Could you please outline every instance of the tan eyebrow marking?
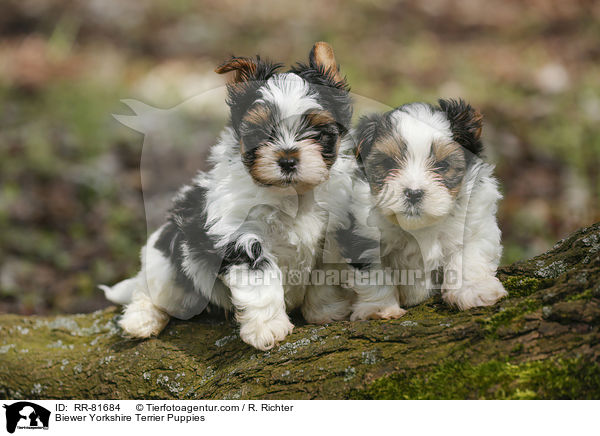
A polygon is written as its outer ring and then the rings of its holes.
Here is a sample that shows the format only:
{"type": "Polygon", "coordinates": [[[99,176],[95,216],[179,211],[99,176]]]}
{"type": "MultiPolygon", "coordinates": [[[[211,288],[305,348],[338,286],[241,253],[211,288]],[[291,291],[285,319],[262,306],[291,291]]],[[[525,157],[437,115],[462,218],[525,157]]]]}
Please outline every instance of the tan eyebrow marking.
{"type": "Polygon", "coordinates": [[[271,111],[267,106],[263,105],[256,105],[247,112],[244,116],[244,121],[257,125],[266,124],[270,120],[271,116],[271,111]]]}

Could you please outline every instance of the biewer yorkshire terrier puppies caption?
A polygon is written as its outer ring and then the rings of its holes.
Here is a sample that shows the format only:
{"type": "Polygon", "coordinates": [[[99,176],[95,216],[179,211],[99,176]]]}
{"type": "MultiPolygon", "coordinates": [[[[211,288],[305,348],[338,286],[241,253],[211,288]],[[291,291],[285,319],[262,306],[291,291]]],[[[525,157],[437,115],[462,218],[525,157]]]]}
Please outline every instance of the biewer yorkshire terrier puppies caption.
{"type": "Polygon", "coordinates": [[[499,280],[495,276],[501,253],[500,232],[496,219],[497,202],[501,197],[492,167],[481,159],[483,148],[481,140],[482,115],[463,100],[439,100],[438,106],[419,103],[408,104],[383,114],[368,115],[361,119],[357,128],[357,146],[356,153],[359,170],[354,186],[350,227],[337,231],[345,258],[351,259],[354,267],[367,272],[391,275],[393,271],[410,272],[399,277],[385,277],[385,284],[368,280],[352,285],[357,295],[351,319],[398,318],[406,312],[401,306],[415,305],[427,299],[434,289],[441,289],[443,299],[451,305],[463,310],[477,306],[491,305],[507,294],[499,280]]]}
{"type": "Polygon", "coordinates": [[[138,275],[105,290],[108,300],[127,305],[119,324],[129,336],[143,338],[158,334],[166,325],[170,316],[187,319],[201,312],[208,302],[234,312],[243,341],[261,350],[269,349],[291,332],[293,328],[286,311],[300,306],[307,321],[322,322],[348,317],[351,307],[342,289],[328,288],[315,289],[304,283],[286,284],[282,272],[288,268],[297,271],[310,271],[319,260],[329,215],[338,213],[346,190],[350,197],[352,156],[339,154],[340,147],[352,147],[347,134],[352,113],[348,84],[341,75],[331,47],[325,43],[317,43],[309,54],[309,63],[299,63],[286,72],[280,72],[281,65],[258,58],[232,57],[217,68],[216,73],[234,73],[227,86],[231,120],[210,152],[211,171],[197,175],[191,184],[182,188],[175,198],[167,223],[152,234],[142,252],[142,268],[138,275]]]}

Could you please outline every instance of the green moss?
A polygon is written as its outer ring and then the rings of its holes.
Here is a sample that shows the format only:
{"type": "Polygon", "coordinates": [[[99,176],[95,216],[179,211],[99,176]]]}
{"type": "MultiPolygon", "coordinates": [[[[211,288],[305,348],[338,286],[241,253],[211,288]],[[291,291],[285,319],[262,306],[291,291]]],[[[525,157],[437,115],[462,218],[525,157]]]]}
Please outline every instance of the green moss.
{"type": "Polygon", "coordinates": [[[538,399],[600,399],[600,365],[581,359],[556,359],[515,364],[505,361],[492,361],[473,366],[467,363],[456,361],[445,364],[427,372],[416,370],[395,375],[377,380],[362,391],[354,391],[351,396],[356,399],[538,399]]]}
{"type": "Polygon", "coordinates": [[[566,301],[589,300],[594,297],[594,291],[591,289],[586,289],[586,290],[580,293],[570,296],[566,298],[566,301]]]}
{"type": "Polygon", "coordinates": [[[542,303],[530,298],[526,298],[517,305],[503,308],[500,311],[488,318],[477,320],[483,327],[486,332],[490,334],[494,334],[498,328],[503,325],[506,325],[513,320],[523,314],[531,312],[540,308],[542,303]]]}
{"type": "Polygon", "coordinates": [[[537,279],[538,278],[519,276],[508,277],[508,278],[502,282],[511,297],[526,297],[538,291],[538,290],[546,288],[551,285],[551,280],[537,279]]]}
{"type": "Polygon", "coordinates": [[[518,354],[522,352],[524,348],[524,345],[521,343],[520,343],[516,345],[511,349],[511,353],[518,354]]]}

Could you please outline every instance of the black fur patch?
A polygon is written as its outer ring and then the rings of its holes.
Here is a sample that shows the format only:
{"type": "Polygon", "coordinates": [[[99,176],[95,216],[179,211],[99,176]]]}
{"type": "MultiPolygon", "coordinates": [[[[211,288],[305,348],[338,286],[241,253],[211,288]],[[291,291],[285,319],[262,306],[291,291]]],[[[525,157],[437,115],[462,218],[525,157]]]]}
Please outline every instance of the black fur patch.
{"type": "Polygon", "coordinates": [[[231,265],[240,265],[244,264],[248,265],[250,269],[261,269],[269,263],[263,256],[263,250],[261,244],[258,242],[253,242],[250,248],[250,255],[244,248],[236,246],[236,242],[234,241],[225,246],[224,255],[224,261],[219,272],[222,273],[226,271],[231,265]]]}
{"type": "Polygon", "coordinates": [[[242,119],[242,124],[238,128],[239,134],[242,144],[242,161],[249,170],[254,163],[258,149],[269,141],[273,141],[277,133],[277,126],[281,118],[279,109],[276,105],[266,102],[259,105],[256,104],[251,107],[242,119]],[[261,117],[253,116],[256,112],[260,113],[261,117]]]}
{"type": "Polygon", "coordinates": [[[350,213],[350,225],[346,228],[341,228],[336,231],[336,237],[340,250],[341,255],[346,259],[351,266],[357,269],[366,269],[373,263],[363,258],[365,251],[372,249],[377,248],[379,242],[355,234],[356,224],[356,219],[354,215],[350,213]]]}
{"type": "Polygon", "coordinates": [[[244,115],[250,107],[258,98],[258,89],[281,68],[282,63],[274,63],[267,60],[262,60],[258,55],[254,58],[250,58],[232,57],[221,65],[217,70],[225,72],[234,70],[226,66],[238,61],[243,65],[249,65],[250,67],[243,70],[241,74],[236,74],[234,81],[227,84],[228,97],[227,98],[227,103],[230,107],[231,115],[231,123],[235,132],[239,135],[239,129],[244,115]]]}
{"type": "Polygon", "coordinates": [[[215,275],[225,273],[233,265],[247,264],[250,269],[260,269],[266,266],[267,262],[262,256],[263,250],[258,242],[253,243],[250,255],[245,250],[236,247],[235,241],[232,241],[223,248],[216,248],[214,239],[207,234],[207,228],[205,208],[206,200],[206,188],[195,186],[183,195],[176,199],[170,213],[169,219],[158,238],[155,247],[168,257],[176,270],[178,283],[188,289],[193,289],[193,282],[186,274],[182,266],[185,256],[183,251],[182,244],[187,246],[192,260],[203,264],[203,269],[215,275]]]}
{"type": "Polygon", "coordinates": [[[339,124],[332,119],[333,114],[326,112],[310,111],[302,116],[304,125],[311,130],[319,132],[313,139],[321,145],[321,154],[328,167],[331,167],[337,158],[337,151],[339,139],[343,134],[343,129],[340,128],[339,124]]]}
{"type": "Polygon", "coordinates": [[[438,103],[441,111],[445,113],[450,123],[454,140],[466,149],[475,155],[480,156],[483,150],[483,145],[480,139],[482,127],[482,115],[462,99],[457,100],[449,99],[439,99],[438,103]]]}
{"type": "Polygon", "coordinates": [[[456,142],[453,141],[449,143],[436,141],[432,145],[430,159],[434,161],[432,169],[440,176],[442,184],[452,191],[459,187],[463,179],[466,167],[466,154],[470,154],[466,149],[456,142]]]}
{"type": "Polygon", "coordinates": [[[335,79],[332,71],[316,64],[312,58],[308,65],[303,63],[298,63],[288,71],[295,74],[307,81],[317,96],[317,100],[321,106],[332,114],[339,126],[342,137],[349,129],[353,111],[352,101],[349,94],[350,88],[345,79],[340,81],[335,79]]]}
{"type": "Polygon", "coordinates": [[[380,114],[375,113],[363,116],[362,116],[359,121],[356,131],[357,133],[355,149],[355,153],[357,161],[360,167],[364,168],[364,161],[369,154],[376,139],[381,129],[380,124],[387,118],[387,114],[380,114]]]}
{"type": "Polygon", "coordinates": [[[371,114],[360,119],[357,129],[357,140],[355,153],[359,169],[362,173],[362,177],[366,177],[374,192],[381,190],[390,171],[400,167],[400,163],[406,152],[406,145],[402,142],[401,138],[397,138],[391,119],[391,115],[392,111],[382,114],[371,114]],[[385,151],[373,146],[381,140],[381,144],[388,144],[385,151]]]}

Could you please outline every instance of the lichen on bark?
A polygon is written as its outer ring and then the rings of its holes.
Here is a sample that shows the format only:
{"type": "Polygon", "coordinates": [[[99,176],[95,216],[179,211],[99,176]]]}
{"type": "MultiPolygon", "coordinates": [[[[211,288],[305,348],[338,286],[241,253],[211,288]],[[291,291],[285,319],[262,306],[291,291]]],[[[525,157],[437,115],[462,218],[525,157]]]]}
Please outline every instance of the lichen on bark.
{"type": "Polygon", "coordinates": [[[260,352],[240,341],[234,323],[214,316],[203,315],[188,321],[172,321],[159,337],[143,341],[123,338],[116,322],[119,313],[115,307],[90,314],[50,317],[0,316],[0,397],[13,399],[88,398],[234,399],[375,398],[600,398],[600,223],[576,232],[560,242],[550,251],[532,259],[501,268],[498,275],[510,294],[495,306],[461,312],[448,308],[437,296],[411,309],[402,319],[390,321],[342,322],[321,326],[303,324],[297,317],[294,333],[270,352],[260,352]]]}

